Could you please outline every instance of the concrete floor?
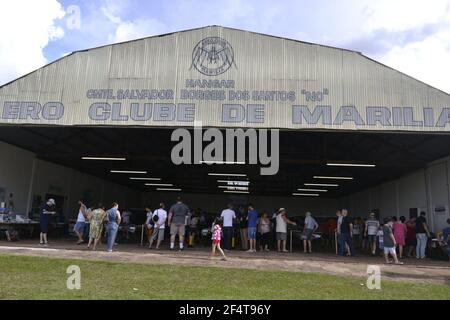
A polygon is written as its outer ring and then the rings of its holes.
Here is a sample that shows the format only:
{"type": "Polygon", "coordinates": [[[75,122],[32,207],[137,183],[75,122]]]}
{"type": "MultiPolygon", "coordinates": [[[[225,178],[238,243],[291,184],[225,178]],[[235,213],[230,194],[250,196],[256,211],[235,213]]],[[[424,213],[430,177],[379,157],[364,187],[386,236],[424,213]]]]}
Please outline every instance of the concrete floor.
{"type": "Polygon", "coordinates": [[[193,266],[255,269],[262,270],[281,270],[293,272],[314,272],[338,275],[367,277],[367,265],[379,265],[381,272],[382,278],[412,281],[429,283],[429,282],[450,284],[450,268],[448,262],[428,259],[420,260],[411,258],[403,259],[405,265],[386,265],[383,258],[379,256],[373,257],[361,254],[355,257],[341,257],[331,253],[322,253],[304,254],[300,252],[285,253],[269,252],[248,253],[240,250],[233,250],[226,252],[229,261],[220,261],[219,255],[214,259],[209,259],[209,247],[186,248],[183,252],[168,250],[167,244],[159,250],[151,249],[135,244],[118,244],[112,253],[106,252],[105,244],[99,245],[97,251],[88,250],[85,245],[76,245],[74,240],[56,240],[51,242],[49,248],[41,248],[35,240],[22,240],[17,242],[0,241],[0,254],[6,254],[92,260],[141,263],[146,264],[172,264],[193,266]]]}

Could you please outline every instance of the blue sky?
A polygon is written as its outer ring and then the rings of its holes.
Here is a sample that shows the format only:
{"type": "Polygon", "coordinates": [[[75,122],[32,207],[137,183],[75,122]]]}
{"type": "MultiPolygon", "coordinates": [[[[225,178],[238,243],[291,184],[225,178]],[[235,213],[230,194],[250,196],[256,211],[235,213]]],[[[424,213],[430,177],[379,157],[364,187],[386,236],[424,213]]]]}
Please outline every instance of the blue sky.
{"type": "Polygon", "coordinates": [[[421,1],[417,0],[318,0],[314,1],[272,0],[231,0],[199,1],[107,0],[2,0],[0,9],[0,30],[9,30],[0,37],[0,84],[4,83],[29,72],[70,52],[115,42],[214,24],[253,31],[360,51],[366,55],[450,93],[450,82],[447,77],[450,72],[450,0],[421,1]]]}

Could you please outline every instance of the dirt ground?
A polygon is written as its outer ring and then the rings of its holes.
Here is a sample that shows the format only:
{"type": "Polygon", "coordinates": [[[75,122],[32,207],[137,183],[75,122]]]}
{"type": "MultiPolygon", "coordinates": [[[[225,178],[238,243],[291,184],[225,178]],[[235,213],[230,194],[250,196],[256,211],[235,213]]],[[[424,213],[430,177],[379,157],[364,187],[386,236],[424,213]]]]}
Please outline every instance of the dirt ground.
{"type": "Polygon", "coordinates": [[[240,250],[233,250],[226,253],[229,259],[221,262],[219,256],[211,260],[209,256],[209,248],[204,247],[198,248],[187,248],[183,251],[171,251],[165,247],[159,250],[152,249],[134,244],[121,244],[115,247],[115,251],[111,253],[106,252],[105,245],[99,246],[96,252],[88,250],[85,245],[78,246],[72,241],[58,241],[52,242],[50,247],[46,248],[41,247],[34,241],[25,240],[18,242],[0,241],[0,254],[6,254],[60,258],[140,263],[147,264],[171,264],[210,267],[256,269],[265,270],[281,270],[293,272],[314,272],[345,276],[354,276],[367,277],[367,265],[379,265],[382,278],[430,283],[444,283],[450,286],[450,270],[449,263],[445,261],[438,261],[429,259],[419,260],[411,258],[404,259],[404,265],[386,265],[382,257],[372,257],[365,255],[361,255],[354,257],[342,257],[329,253],[322,253],[304,254],[300,252],[285,253],[269,252],[248,253],[240,250]]]}

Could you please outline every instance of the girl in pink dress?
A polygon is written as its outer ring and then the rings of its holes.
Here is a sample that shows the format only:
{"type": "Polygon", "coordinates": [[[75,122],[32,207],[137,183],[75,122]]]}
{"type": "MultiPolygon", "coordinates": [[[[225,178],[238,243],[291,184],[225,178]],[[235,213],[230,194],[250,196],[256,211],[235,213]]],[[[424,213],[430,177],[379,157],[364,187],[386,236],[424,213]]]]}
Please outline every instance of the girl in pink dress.
{"type": "Polygon", "coordinates": [[[399,222],[396,217],[393,217],[394,224],[393,225],[393,232],[396,243],[399,249],[399,258],[402,259],[403,257],[403,248],[405,244],[405,240],[407,231],[407,226],[406,228],[405,220],[406,220],[404,216],[401,216],[399,222]]]}
{"type": "Polygon", "coordinates": [[[223,256],[222,260],[227,260],[225,255],[220,245],[221,239],[221,235],[222,229],[219,223],[220,221],[217,217],[213,224],[212,233],[212,249],[210,258],[212,259],[215,255],[216,247],[222,255],[223,256]]]}

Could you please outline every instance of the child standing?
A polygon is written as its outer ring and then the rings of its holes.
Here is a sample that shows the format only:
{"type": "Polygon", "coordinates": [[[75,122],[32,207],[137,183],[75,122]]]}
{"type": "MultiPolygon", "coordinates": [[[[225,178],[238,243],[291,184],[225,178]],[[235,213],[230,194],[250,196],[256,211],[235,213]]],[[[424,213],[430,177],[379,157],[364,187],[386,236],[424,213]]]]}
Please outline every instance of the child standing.
{"type": "Polygon", "coordinates": [[[216,247],[222,255],[223,256],[222,260],[227,260],[225,255],[220,245],[221,239],[221,235],[222,229],[219,223],[220,222],[218,218],[216,218],[213,225],[212,234],[212,249],[210,258],[212,259],[215,255],[216,247]]]}

